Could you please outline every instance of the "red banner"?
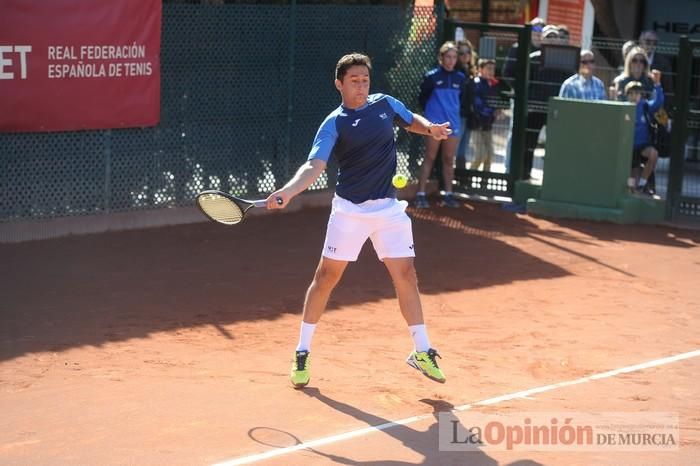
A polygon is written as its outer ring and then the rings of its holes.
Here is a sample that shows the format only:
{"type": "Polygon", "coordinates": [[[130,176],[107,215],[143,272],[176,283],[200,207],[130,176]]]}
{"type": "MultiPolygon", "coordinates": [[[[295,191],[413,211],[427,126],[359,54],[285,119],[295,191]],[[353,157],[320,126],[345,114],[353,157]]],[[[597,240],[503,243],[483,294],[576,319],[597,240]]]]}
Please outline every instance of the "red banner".
{"type": "Polygon", "coordinates": [[[158,124],[160,112],[160,66],[161,0],[0,0],[0,131],[54,131],[150,126],[158,124]]]}

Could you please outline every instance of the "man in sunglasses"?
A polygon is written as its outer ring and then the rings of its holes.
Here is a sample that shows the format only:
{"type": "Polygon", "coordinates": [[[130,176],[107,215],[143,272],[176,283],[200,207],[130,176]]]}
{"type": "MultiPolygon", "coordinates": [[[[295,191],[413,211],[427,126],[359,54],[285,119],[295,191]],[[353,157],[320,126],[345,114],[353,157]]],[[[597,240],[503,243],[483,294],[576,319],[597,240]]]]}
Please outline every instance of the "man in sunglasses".
{"type": "Polygon", "coordinates": [[[606,100],[605,87],[602,81],[594,75],[595,67],[595,56],[591,50],[582,50],[580,54],[579,71],[564,81],[559,92],[559,97],[586,100],[606,100]]]}
{"type": "MultiPolygon", "coordinates": [[[[663,86],[666,93],[673,93],[672,86],[673,85],[672,78],[672,67],[669,58],[657,52],[658,36],[656,32],[652,30],[646,30],[641,33],[639,39],[639,46],[643,48],[647,55],[649,67],[649,71],[654,70],[659,70],[663,77],[663,86]]],[[[666,101],[666,108],[670,107],[670,102],[666,101]]]]}

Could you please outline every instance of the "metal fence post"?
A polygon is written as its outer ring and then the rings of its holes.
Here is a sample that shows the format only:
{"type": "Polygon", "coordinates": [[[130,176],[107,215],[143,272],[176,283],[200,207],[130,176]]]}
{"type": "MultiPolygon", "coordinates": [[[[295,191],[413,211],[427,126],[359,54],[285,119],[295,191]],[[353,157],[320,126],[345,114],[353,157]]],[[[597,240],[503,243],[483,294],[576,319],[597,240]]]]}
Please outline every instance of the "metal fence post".
{"type": "Polygon", "coordinates": [[[682,191],[684,160],[684,152],[687,135],[688,102],[690,93],[692,49],[688,36],[681,36],[679,43],[678,68],[677,77],[673,124],[671,138],[671,151],[667,194],[666,215],[667,220],[672,220],[678,207],[682,191]]]}
{"type": "Polygon", "coordinates": [[[489,23],[490,9],[490,0],[481,0],[480,22],[483,23],[489,23]]]}
{"type": "Polygon", "coordinates": [[[514,95],[515,99],[513,115],[513,128],[511,150],[510,165],[509,170],[512,182],[523,179],[524,175],[524,161],[526,141],[528,96],[529,70],[529,54],[532,26],[527,24],[519,31],[516,70],[514,88],[514,95]]]}
{"type": "Polygon", "coordinates": [[[112,129],[108,129],[103,131],[104,151],[103,149],[104,160],[104,174],[103,197],[103,205],[104,213],[109,213],[111,209],[112,181],[112,129]]]}
{"type": "MultiPolygon", "coordinates": [[[[436,45],[435,56],[439,55],[439,49],[443,43],[451,39],[446,35],[449,28],[445,28],[445,24],[449,21],[446,19],[445,0],[436,0],[435,3],[436,25],[436,37],[437,41],[436,45]]],[[[442,162],[441,151],[440,149],[434,163],[432,173],[436,174],[438,181],[438,189],[442,191],[446,189],[443,178],[442,171],[442,162]]]]}
{"type": "Polygon", "coordinates": [[[455,22],[448,19],[443,20],[443,28],[442,32],[444,36],[442,39],[445,39],[441,43],[448,40],[454,40],[457,26],[455,22]]]}
{"type": "Polygon", "coordinates": [[[297,4],[297,0],[290,0],[290,18],[289,39],[287,85],[287,105],[285,143],[285,153],[281,160],[285,167],[279,172],[284,173],[286,180],[290,177],[291,172],[290,168],[291,152],[291,139],[293,119],[293,102],[295,63],[296,39],[296,24],[297,4]]]}
{"type": "Polygon", "coordinates": [[[446,18],[445,5],[444,0],[435,0],[436,18],[436,37],[438,40],[437,47],[439,48],[441,44],[445,42],[447,39],[445,36],[445,26],[444,28],[446,18]]]}

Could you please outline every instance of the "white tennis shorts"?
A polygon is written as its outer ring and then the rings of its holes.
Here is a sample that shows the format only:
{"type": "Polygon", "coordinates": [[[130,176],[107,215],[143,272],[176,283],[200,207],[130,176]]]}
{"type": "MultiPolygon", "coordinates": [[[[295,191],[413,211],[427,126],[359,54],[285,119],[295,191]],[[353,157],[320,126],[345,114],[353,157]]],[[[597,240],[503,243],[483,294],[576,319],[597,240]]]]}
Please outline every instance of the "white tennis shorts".
{"type": "Polygon", "coordinates": [[[346,261],[356,261],[365,241],[370,238],[379,259],[392,258],[415,257],[411,219],[405,212],[408,202],[390,198],[366,201],[360,204],[355,204],[335,194],[332,203],[332,209],[329,220],[322,255],[331,259],[346,261]]]}

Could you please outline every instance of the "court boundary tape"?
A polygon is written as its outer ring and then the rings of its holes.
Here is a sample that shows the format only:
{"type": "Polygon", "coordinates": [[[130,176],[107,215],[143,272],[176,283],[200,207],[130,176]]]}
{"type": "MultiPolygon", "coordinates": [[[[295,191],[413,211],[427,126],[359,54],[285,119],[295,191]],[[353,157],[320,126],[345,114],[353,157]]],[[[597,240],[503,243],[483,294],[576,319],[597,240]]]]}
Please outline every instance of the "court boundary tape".
{"type": "MultiPolygon", "coordinates": [[[[586,376],[580,378],[537,387],[490,398],[454,407],[452,411],[464,411],[476,406],[494,405],[498,403],[515,399],[525,398],[531,395],[555,390],[561,388],[613,377],[622,374],[630,373],[689,359],[700,356],[700,349],[678,354],[641,363],[586,376]]],[[[256,454],[244,456],[216,463],[211,466],[234,466],[253,463],[267,459],[281,456],[298,451],[330,444],[403,425],[407,425],[426,419],[434,418],[434,413],[427,413],[381,424],[325,437],[288,447],[271,450],[256,454]]]]}

